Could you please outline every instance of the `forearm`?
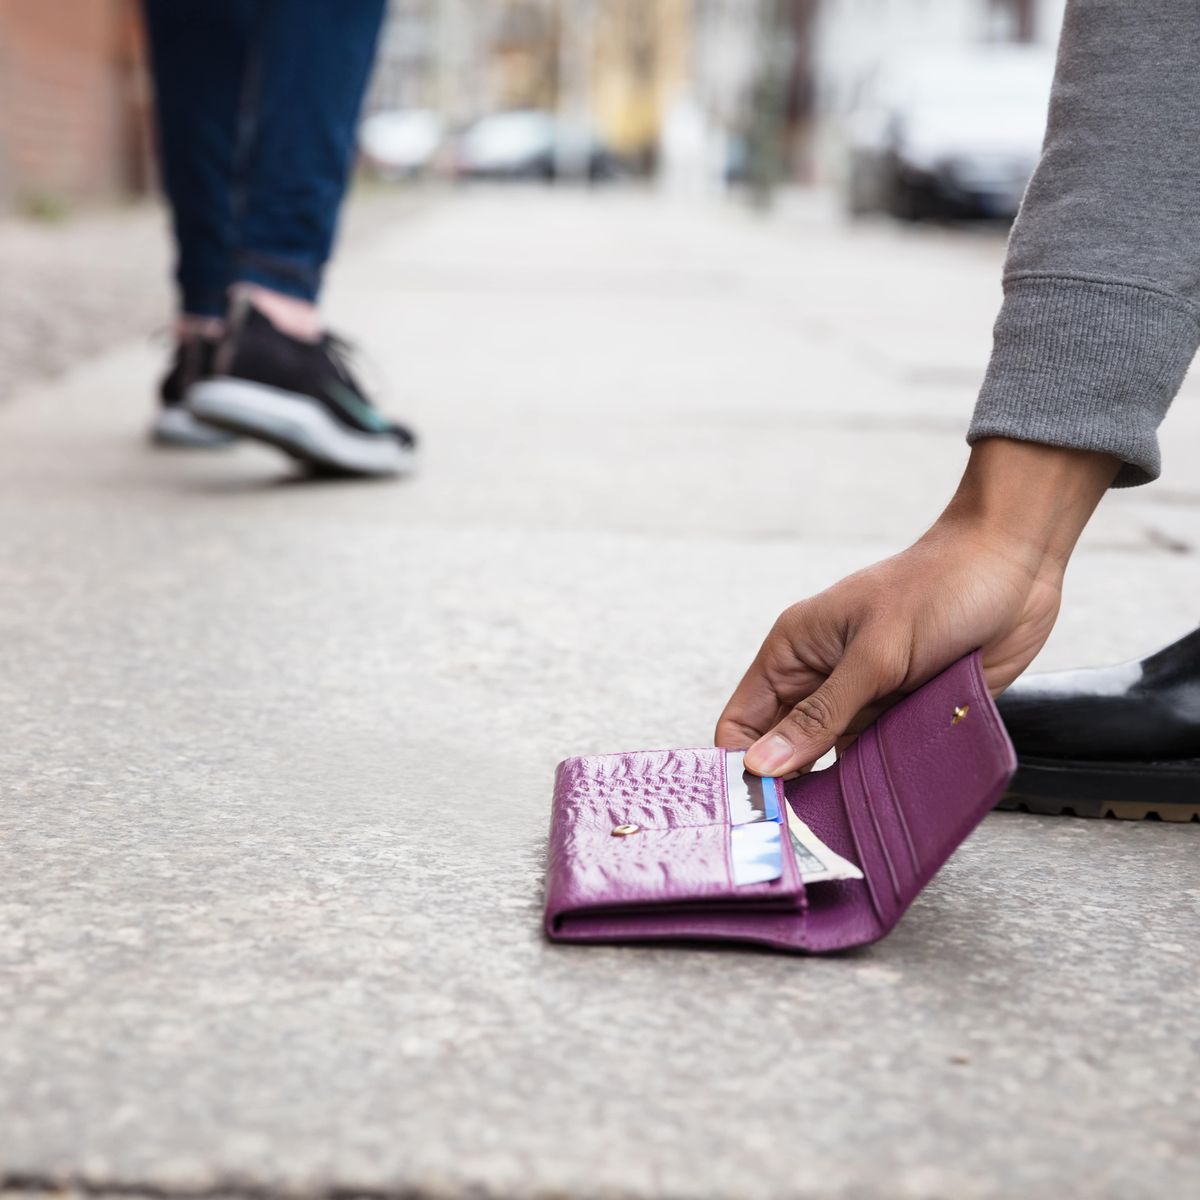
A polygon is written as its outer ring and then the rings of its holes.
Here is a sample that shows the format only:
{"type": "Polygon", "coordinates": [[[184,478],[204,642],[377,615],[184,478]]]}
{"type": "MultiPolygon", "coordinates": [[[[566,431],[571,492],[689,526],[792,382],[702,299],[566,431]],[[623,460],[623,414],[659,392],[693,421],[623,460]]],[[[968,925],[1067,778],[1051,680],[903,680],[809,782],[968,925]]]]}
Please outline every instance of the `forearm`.
{"type": "Polygon", "coordinates": [[[996,324],[994,350],[968,440],[1002,436],[1113,454],[1123,462],[1117,485],[1145,482],[1159,474],[1156,432],[1200,342],[1200,156],[1195,141],[1196,112],[1200,112],[1200,14],[1193,0],[1068,0],[1044,150],[1011,238],[1005,270],[1005,300],[996,324]]]}
{"type": "Polygon", "coordinates": [[[965,654],[979,647],[988,686],[996,695],[1026,669],[1048,637],[1058,612],[1063,571],[1079,536],[1120,466],[1113,456],[993,438],[975,446],[959,488],[942,516],[913,546],[847,578],[781,614],[722,715],[716,734],[717,745],[749,749],[745,765],[760,774],[784,775],[807,766],[847,734],[859,731],[895,698],[913,690],[965,654]]]}
{"type": "Polygon", "coordinates": [[[1121,461],[1107,454],[1001,438],[990,438],[976,443],[956,493],[930,533],[935,537],[951,536],[972,539],[1017,561],[1031,573],[1063,573],[1078,539],[1116,475],[1121,461]]]}

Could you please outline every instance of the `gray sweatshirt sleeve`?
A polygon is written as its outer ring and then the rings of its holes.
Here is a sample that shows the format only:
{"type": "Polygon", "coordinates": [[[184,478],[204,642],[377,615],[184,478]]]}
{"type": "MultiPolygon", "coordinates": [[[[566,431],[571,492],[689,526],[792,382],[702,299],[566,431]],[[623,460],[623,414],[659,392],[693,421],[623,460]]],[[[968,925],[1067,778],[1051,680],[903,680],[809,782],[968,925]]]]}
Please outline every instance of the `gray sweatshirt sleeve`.
{"type": "Polygon", "coordinates": [[[968,435],[969,442],[992,436],[1105,451],[1124,460],[1116,486],[1136,485],[1158,477],[1160,461],[1156,432],[1200,343],[1200,0],[1068,0],[1043,152],[1011,236],[1004,275],[1004,301],[995,326],[993,352],[968,435]]]}

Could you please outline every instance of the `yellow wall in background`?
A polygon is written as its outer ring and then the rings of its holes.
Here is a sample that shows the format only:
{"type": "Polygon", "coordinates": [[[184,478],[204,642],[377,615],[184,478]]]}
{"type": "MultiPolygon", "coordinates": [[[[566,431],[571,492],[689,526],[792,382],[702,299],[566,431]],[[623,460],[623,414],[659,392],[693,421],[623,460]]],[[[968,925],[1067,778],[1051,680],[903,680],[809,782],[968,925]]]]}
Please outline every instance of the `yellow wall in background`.
{"type": "Polygon", "coordinates": [[[683,87],[689,73],[692,5],[690,0],[603,0],[595,8],[594,57],[592,72],[592,106],[599,135],[616,152],[636,156],[654,150],[668,107],[683,87]]]}

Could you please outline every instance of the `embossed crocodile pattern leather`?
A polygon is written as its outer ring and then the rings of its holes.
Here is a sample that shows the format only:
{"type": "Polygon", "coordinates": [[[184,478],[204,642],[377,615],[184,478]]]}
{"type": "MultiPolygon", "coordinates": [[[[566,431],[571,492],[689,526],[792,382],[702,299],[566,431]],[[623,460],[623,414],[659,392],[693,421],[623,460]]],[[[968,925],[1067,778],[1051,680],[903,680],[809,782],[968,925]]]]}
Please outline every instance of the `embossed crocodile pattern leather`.
{"type": "MultiPolygon", "coordinates": [[[[549,876],[555,881],[558,907],[579,910],[617,905],[703,902],[728,897],[734,889],[729,859],[729,822],[725,797],[723,751],[710,747],[595,756],[565,760],[557,770],[555,796],[555,825],[550,844],[549,876]],[[637,834],[615,838],[612,830],[628,825],[638,826],[637,834]]],[[[771,884],[736,889],[736,895],[749,901],[762,896],[787,898],[787,887],[767,891],[771,884]]],[[[799,880],[793,877],[790,900],[799,895],[799,880]]]]}
{"type": "Polygon", "coordinates": [[[786,800],[827,844],[863,867],[865,880],[803,886],[788,847],[781,880],[742,888],[732,884],[722,751],[711,748],[639,752],[568,759],[557,770],[547,870],[546,925],[549,936],[563,940],[625,940],[688,938],[751,941],[799,951],[821,952],[864,944],[887,934],[936,871],[1000,797],[1016,765],[1012,749],[984,683],[978,653],[961,660],[889,711],[831,768],[786,783],[786,800]],[[635,834],[613,837],[614,827],[637,825],[635,834]]]}

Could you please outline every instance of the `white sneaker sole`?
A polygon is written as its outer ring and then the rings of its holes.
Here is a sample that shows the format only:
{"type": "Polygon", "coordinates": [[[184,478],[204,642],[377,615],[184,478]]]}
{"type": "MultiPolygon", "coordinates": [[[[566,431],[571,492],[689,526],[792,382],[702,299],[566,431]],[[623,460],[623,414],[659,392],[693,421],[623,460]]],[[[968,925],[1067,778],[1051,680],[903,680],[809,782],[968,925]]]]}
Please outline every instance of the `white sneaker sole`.
{"type": "Polygon", "coordinates": [[[187,449],[215,449],[229,446],[236,440],[231,433],[204,423],[182,406],[176,405],[160,409],[150,427],[149,436],[154,444],[165,447],[187,449]]]}
{"type": "Polygon", "coordinates": [[[314,400],[267,385],[230,378],[215,378],[194,385],[188,392],[186,406],[195,417],[222,430],[263,441],[308,464],[324,470],[363,475],[394,475],[410,471],[415,465],[415,451],[399,444],[391,435],[360,432],[341,425],[314,400]]]}

